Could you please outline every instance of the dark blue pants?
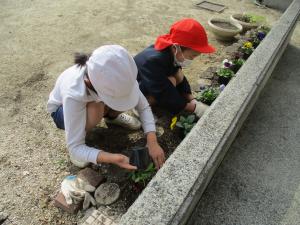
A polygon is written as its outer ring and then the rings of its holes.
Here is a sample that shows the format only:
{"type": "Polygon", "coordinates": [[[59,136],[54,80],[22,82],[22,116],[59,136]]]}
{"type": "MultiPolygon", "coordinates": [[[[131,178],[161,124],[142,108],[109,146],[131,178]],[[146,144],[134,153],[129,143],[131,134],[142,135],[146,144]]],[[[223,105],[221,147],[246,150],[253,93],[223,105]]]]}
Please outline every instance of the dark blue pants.
{"type": "Polygon", "coordinates": [[[63,107],[64,106],[60,106],[56,111],[57,112],[53,112],[51,113],[51,117],[52,117],[55,124],[56,124],[57,128],[65,130],[63,129],[65,129],[64,122],[63,107]]]}

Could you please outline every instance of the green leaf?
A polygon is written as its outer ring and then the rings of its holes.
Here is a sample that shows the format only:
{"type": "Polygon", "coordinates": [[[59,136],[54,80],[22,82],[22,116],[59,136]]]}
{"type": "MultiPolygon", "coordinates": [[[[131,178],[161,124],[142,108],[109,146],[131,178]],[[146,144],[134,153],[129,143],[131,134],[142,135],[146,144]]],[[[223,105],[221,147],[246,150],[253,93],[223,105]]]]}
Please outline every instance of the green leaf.
{"type": "Polygon", "coordinates": [[[150,163],[145,171],[148,172],[155,172],[155,168],[153,163],[150,163]]]}
{"type": "Polygon", "coordinates": [[[176,125],[176,126],[180,128],[184,128],[183,124],[181,122],[177,122],[176,125]]]}
{"type": "Polygon", "coordinates": [[[195,119],[195,115],[191,114],[193,115],[189,115],[187,118],[187,122],[191,124],[193,123],[195,119]]]}
{"type": "Polygon", "coordinates": [[[201,94],[201,101],[207,104],[211,104],[217,97],[220,93],[220,92],[219,88],[208,87],[210,88],[206,88],[201,94]]]}
{"type": "Polygon", "coordinates": [[[186,121],[185,117],[181,116],[180,117],[179,122],[183,123],[187,122],[186,121]]]}
{"type": "Polygon", "coordinates": [[[185,130],[189,129],[189,126],[191,126],[187,123],[184,124],[184,128],[185,130]]]}
{"type": "Polygon", "coordinates": [[[145,183],[145,181],[150,179],[153,175],[155,172],[155,168],[153,163],[150,163],[147,168],[146,170],[142,171],[136,171],[129,174],[129,177],[136,183],[142,182],[145,183]]]}
{"type": "Polygon", "coordinates": [[[133,180],[137,183],[141,181],[141,177],[139,176],[135,178],[137,179],[133,180]]]}
{"type": "Polygon", "coordinates": [[[217,71],[217,75],[220,76],[228,78],[230,78],[234,76],[234,72],[228,68],[221,68],[217,71]]]}
{"type": "Polygon", "coordinates": [[[263,16],[252,14],[247,14],[250,18],[250,23],[255,23],[259,22],[260,23],[264,23],[266,20],[267,19],[263,16]]]}

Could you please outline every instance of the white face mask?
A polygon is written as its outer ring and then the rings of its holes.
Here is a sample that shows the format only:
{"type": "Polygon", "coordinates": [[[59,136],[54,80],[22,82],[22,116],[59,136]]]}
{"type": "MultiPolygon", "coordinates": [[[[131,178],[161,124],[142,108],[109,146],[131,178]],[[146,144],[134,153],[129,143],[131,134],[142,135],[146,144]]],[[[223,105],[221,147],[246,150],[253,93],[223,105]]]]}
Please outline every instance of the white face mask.
{"type": "Polygon", "coordinates": [[[176,45],[174,45],[176,49],[176,51],[174,55],[174,61],[176,65],[183,67],[188,67],[192,62],[193,61],[189,59],[185,59],[181,49],[180,46],[176,45]],[[177,54],[178,49],[180,49],[180,51],[184,60],[182,62],[177,60],[176,56],[177,54]]]}

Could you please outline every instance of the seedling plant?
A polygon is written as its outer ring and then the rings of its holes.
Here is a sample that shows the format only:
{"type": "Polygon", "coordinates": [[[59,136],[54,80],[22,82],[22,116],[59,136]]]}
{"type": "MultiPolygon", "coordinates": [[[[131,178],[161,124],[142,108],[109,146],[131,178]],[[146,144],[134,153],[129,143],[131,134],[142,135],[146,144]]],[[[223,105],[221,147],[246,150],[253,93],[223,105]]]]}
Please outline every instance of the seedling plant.
{"type": "Polygon", "coordinates": [[[245,42],[241,48],[241,52],[245,54],[244,55],[250,56],[253,52],[254,50],[252,42],[248,41],[246,42],[245,42]]]}
{"type": "Polygon", "coordinates": [[[227,85],[227,84],[234,75],[234,72],[230,69],[232,68],[220,68],[217,72],[217,76],[219,77],[218,80],[220,84],[224,84],[227,85]]]}
{"type": "Polygon", "coordinates": [[[241,58],[237,58],[239,59],[233,59],[231,69],[235,73],[240,69],[245,62],[245,60],[241,58]]]}
{"type": "Polygon", "coordinates": [[[195,115],[191,114],[193,115],[190,115],[186,116],[188,117],[182,116],[181,115],[179,121],[176,122],[176,126],[184,130],[183,131],[184,136],[185,136],[189,133],[196,123],[196,119],[195,115]]]}
{"type": "Polygon", "coordinates": [[[134,171],[129,173],[129,177],[133,182],[137,184],[137,183],[141,184],[145,187],[147,182],[152,178],[156,171],[153,163],[150,163],[146,170],[140,170],[134,171]]]}
{"type": "Polygon", "coordinates": [[[220,93],[220,88],[216,87],[209,87],[199,93],[198,94],[196,97],[197,100],[202,102],[208,105],[211,105],[214,100],[215,100],[220,93]]]}

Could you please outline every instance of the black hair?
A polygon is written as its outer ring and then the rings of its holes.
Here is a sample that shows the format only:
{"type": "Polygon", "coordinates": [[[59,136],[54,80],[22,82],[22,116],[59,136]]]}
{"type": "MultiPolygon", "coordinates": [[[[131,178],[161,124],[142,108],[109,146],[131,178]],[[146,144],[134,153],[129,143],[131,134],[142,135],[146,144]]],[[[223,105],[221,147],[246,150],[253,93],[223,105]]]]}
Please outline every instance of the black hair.
{"type": "Polygon", "coordinates": [[[78,52],[74,54],[74,62],[78,67],[82,67],[86,65],[86,63],[90,56],[90,54],[80,53],[78,53],[78,52]]]}

